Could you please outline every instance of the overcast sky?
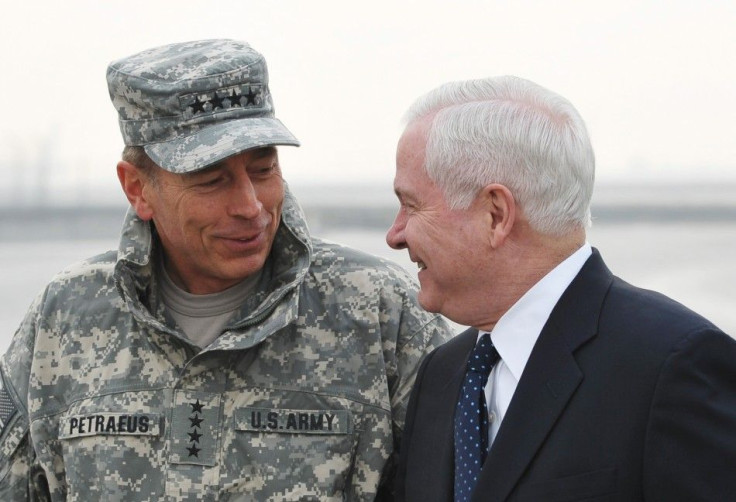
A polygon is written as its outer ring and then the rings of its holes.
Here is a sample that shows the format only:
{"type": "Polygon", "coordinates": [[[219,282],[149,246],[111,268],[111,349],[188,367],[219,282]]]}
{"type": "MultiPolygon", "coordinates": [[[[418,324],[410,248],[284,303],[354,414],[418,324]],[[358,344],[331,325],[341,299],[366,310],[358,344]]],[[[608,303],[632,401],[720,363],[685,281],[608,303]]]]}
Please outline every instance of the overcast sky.
{"type": "Polygon", "coordinates": [[[370,2],[249,0],[207,2],[156,0],[66,0],[15,2],[3,9],[0,56],[2,104],[0,159],[0,196],[22,198],[40,176],[52,191],[67,187],[117,189],[114,167],[122,147],[116,116],[106,91],[105,72],[108,62],[159,44],[207,38],[233,38],[245,40],[267,57],[277,115],[302,142],[302,148],[280,150],[285,178],[295,184],[320,184],[362,181],[391,184],[400,117],[415,97],[446,81],[509,74],[525,77],[564,95],[574,103],[588,124],[597,158],[598,179],[736,179],[736,1],[605,1],[421,1],[375,0],[370,2]]]}

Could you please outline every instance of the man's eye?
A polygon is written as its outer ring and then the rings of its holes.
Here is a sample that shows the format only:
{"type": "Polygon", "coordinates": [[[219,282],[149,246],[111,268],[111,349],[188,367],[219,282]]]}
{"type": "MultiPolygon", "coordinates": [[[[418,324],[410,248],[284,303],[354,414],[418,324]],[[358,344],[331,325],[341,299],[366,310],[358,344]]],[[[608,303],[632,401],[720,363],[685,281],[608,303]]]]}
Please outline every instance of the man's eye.
{"type": "Polygon", "coordinates": [[[218,184],[222,181],[222,177],[218,177],[212,179],[201,182],[198,185],[202,187],[208,187],[215,186],[218,184]]]}
{"type": "Polygon", "coordinates": [[[259,175],[267,174],[271,173],[274,169],[274,166],[267,166],[263,167],[253,168],[251,171],[252,174],[259,175]]]}

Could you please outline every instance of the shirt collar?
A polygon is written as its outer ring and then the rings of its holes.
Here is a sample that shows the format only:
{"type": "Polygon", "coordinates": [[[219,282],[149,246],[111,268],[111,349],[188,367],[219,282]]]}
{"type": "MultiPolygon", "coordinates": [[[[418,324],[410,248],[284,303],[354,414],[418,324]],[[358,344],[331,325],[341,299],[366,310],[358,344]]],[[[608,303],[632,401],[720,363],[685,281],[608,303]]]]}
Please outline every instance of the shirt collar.
{"type": "MultiPolygon", "coordinates": [[[[518,382],[529,358],[532,350],[549,316],[560,298],[592,253],[592,247],[586,242],[583,246],[555,267],[522,296],[498,321],[491,332],[491,338],[503,361],[518,382]]],[[[486,332],[479,332],[479,337],[486,332]]]]}

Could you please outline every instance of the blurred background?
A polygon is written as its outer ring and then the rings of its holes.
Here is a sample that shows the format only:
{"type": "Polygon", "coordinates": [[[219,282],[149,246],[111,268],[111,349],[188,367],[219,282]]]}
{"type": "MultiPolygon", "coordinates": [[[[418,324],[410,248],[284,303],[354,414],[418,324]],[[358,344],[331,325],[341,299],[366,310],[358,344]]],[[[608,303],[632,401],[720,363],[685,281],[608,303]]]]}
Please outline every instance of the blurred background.
{"type": "Polygon", "coordinates": [[[87,0],[14,2],[4,8],[0,41],[2,113],[0,117],[0,306],[0,353],[4,350],[30,302],[54,273],[72,262],[114,247],[127,204],[117,184],[114,167],[122,149],[116,114],[107,94],[105,72],[108,62],[144,49],[172,42],[221,37],[246,40],[267,57],[277,115],[302,142],[302,147],[279,150],[285,177],[306,210],[313,233],[388,257],[412,269],[405,254],[388,249],[383,239],[397,205],[392,193],[395,147],[404,110],[419,95],[446,81],[509,74],[526,77],[567,97],[578,108],[589,128],[597,158],[597,186],[594,196],[594,225],[588,236],[615,273],[633,284],[662,291],[706,316],[732,335],[736,334],[736,125],[736,50],[736,4],[732,1],[529,1],[374,1],[367,3],[282,0],[205,2],[184,0],[105,2],[87,0]]]}

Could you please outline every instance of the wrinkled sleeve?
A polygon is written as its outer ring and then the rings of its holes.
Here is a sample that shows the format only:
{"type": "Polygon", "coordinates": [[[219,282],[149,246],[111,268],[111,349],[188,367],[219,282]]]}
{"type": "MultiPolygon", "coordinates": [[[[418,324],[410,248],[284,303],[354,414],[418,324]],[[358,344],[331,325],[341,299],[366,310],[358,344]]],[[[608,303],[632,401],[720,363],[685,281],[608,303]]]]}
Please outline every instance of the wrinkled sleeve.
{"type": "Polygon", "coordinates": [[[40,300],[40,297],[29,311],[14,337],[8,350],[0,359],[0,500],[5,501],[49,500],[49,495],[42,471],[38,468],[29,430],[29,423],[27,406],[28,386],[36,328],[36,306],[40,300]]]}
{"type": "Polygon", "coordinates": [[[644,483],[646,500],[732,500],[736,491],[736,477],[733,470],[736,465],[736,341],[718,330],[694,332],[675,347],[662,368],[652,404],[645,452],[644,483]]]}
{"type": "Polygon", "coordinates": [[[29,500],[28,489],[30,477],[28,438],[28,427],[27,422],[20,414],[10,398],[3,383],[0,392],[0,500],[7,501],[22,501],[29,500]]]}
{"type": "Polygon", "coordinates": [[[450,328],[445,320],[440,316],[428,313],[422,310],[417,311],[418,305],[407,305],[404,315],[406,322],[402,324],[402,328],[408,328],[400,335],[396,353],[397,367],[396,379],[392,387],[392,412],[394,419],[394,432],[396,441],[400,440],[400,435],[403,430],[409,398],[420,366],[425,356],[450,339],[452,335],[450,328]]]}

